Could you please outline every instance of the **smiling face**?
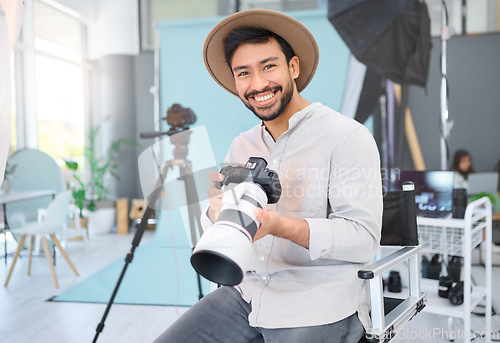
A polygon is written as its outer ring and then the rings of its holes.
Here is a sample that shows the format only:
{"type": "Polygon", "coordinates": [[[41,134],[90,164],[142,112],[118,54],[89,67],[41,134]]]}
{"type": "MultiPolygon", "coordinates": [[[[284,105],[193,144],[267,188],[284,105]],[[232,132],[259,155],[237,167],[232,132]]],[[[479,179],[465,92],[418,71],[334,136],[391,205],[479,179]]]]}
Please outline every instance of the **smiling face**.
{"type": "Polygon", "coordinates": [[[235,80],[236,87],[239,96],[243,103],[260,119],[264,121],[270,121],[279,117],[282,113],[286,111],[288,105],[297,92],[294,80],[299,74],[299,61],[295,55],[287,65],[285,56],[275,38],[270,38],[268,42],[264,43],[244,43],[239,45],[234,52],[231,61],[231,65],[235,80]]]}

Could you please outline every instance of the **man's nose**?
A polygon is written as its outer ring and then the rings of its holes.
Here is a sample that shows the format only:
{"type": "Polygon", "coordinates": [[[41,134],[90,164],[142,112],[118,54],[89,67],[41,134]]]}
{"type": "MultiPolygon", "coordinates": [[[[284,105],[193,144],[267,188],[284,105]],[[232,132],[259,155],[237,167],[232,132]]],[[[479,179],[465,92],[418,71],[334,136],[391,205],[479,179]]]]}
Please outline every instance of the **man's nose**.
{"type": "Polygon", "coordinates": [[[268,86],[269,82],[265,76],[260,73],[255,73],[252,75],[251,88],[254,90],[259,91],[264,89],[268,86]]]}

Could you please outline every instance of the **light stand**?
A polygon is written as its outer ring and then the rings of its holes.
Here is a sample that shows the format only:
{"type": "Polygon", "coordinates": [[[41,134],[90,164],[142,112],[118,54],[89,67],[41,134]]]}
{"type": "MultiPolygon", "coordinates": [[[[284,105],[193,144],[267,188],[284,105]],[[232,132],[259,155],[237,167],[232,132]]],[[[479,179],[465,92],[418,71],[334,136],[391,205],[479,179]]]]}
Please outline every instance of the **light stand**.
{"type": "Polygon", "coordinates": [[[441,131],[440,144],[441,166],[441,170],[447,170],[448,154],[448,139],[449,133],[454,123],[448,120],[449,115],[448,110],[448,94],[447,71],[447,40],[449,39],[448,22],[448,14],[445,0],[442,0],[441,20],[442,22],[441,29],[441,88],[440,92],[441,98],[441,131]]]}
{"type": "MultiPolygon", "coordinates": [[[[148,221],[152,214],[156,203],[163,192],[163,187],[168,171],[176,166],[179,168],[180,174],[179,180],[184,181],[186,198],[188,205],[188,213],[191,232],[191,241],[195,247],[197,240],[195,221],[199,230],[201,230],[201,224],[200,219],[201,213],[190,161],[186,158],[188,151],[189,136],[190,132],[184,131],[181,135],[180,131],[170,129],[168,132],[158,133],[161,135],[166,134],[170,135],[170,140],[174,147],[173,153],[175,157],[166,163],[162,170],[156,155],[155,158],[157,167],[161,170],[156,188],[147,199],[146,207],[141,220],[137,227],[131,248],[125,258],[125,264],[120,275],[103,315],[101,322],[97,325],[96,332],[93,342],[97,342],[98,337],[104,327],[104,323],[111,308],[128,266],[131,262],[134,256],[134,252],[141,240],[148,223],[148,221]]],[[[199,300],[203,297],[200,274],[197,274],[197,278],[199,293],[199,300]]],[[[148,135],[141,135],[143,138],[148,135]]]]}

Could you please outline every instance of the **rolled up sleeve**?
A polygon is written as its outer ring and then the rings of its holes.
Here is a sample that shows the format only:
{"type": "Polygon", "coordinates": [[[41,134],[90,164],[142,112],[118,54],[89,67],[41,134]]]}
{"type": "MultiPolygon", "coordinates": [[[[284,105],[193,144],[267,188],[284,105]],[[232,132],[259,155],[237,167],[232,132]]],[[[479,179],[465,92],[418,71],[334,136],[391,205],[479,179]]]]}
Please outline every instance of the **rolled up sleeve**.
{"type": "Polygon", "coordinates": [[[360,127],[349,135],[342,145],[332,152],[331,169],[328,190],[328,198],[331,211],[327,218],[306,218],[310,230],[309,253],[312,260],[321,258],[341,260],[362,263],[370,262],[378,249],[380,237],[382,214],[382,185],[379,155],[374,139],[365,127],[360,127]]]}

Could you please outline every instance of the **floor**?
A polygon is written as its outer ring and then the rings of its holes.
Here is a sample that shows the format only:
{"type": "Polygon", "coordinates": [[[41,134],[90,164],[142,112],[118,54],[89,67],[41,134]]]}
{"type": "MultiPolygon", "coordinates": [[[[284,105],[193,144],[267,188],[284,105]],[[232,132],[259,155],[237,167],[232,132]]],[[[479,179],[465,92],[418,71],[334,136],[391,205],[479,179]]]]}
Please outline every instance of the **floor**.
{"type": "MultiPolygon", "coordinates": [[[[125,257],[131,245],[133,234],[123,235],[112,233],[91,238],[86,244],[81,241],[68,242],[66,248],[80,275],[76,277],[62,258],[58,256],[56,270],[60,289],[54,288],[45,257],[39,256],[33,259],[31,276],[27,275],[27,257],[21,258],[16,265],[8,287],[0,287],[0,343],[69,343],[90,342],[95,338],[97,324],[102,320],[107,304],[93,304],[48,302],[47,300],[79,282],[96,271],[116,260],[125,257]]],[[[104,343],[108,342],[135,343],[150,342],[183,313],[187,309],[162,306],[113,305],[107,316],[104,329],[98,338],[98,342],[104,343]]],[[[406,325],[404,329],[392,342],[449,342],[450,335],[460,334],[460,322],[456,321],[454,329],[448,330],[446,317],[422,313],[406,325]]],[[[3,283],[13,258],[7,257],[7,264],[0,260],[0,277],[3,283]]],[[[500,267],[493,267],[493,290],[500,290],[500,267]]],[[[478,331],[484,330],[484,318],[473,314],[473,330],[478,331]]],[[[500,293],[493,291],[494,308],[500,310],[500,293]]],[[[492,329],[500,331],[500,315],[494,315],[492,329]]],[[[481,267],[474,267],[474,277],[479,280],[483,277],[481,267]]],[[[152,237],[153,231],[146,231],[141,243],[144,243],[152,237]]],[[[3,243],[2,238],[0,251],[3,259],[3,243]]],[[[9,251],[15,249],[15,243],[12,243],[9,251]]],[[[497,332],[493,338],[500,339],[497,332]]],[[[473,342],[483,342],[481,338],[473,342]]],[[[455,342],[462,341],[456,338],[455,342]]]]}
{"type": "MultiPolygon", "coordinates": [[[[7,257],[7,265],[3,261],[3,240],[1,244],[0,276],[2,283],[0,290],[0,343],[89,343],[95,338],[97,326],[102,320],[107,304],[97,304],[50,302],[47,300],[79,282],[112,262],[125,257],[131,246],[133,234],[121,235],[113,233],[106,235],[91,237],[86,244],[82,241],[67,242],[66,249],[80,276],[76,276],[61,256],[57,257],[56,272],[59,285],[59,290],[54,287],[45,257],[40,256],[33,258],[31,276],[27,275],[28,256],[18,260],[7,288],[2,287],[13,257],[7,257]]],[[[105,321],[105,326],[97,341],[101,343],[132,342],[151,342],[187,308],[178,307],[123,305],[113,304],[105,321]]],[[[146,231],[140,244],[147,242],[153,235],[153,231],[146,231]]]]}

